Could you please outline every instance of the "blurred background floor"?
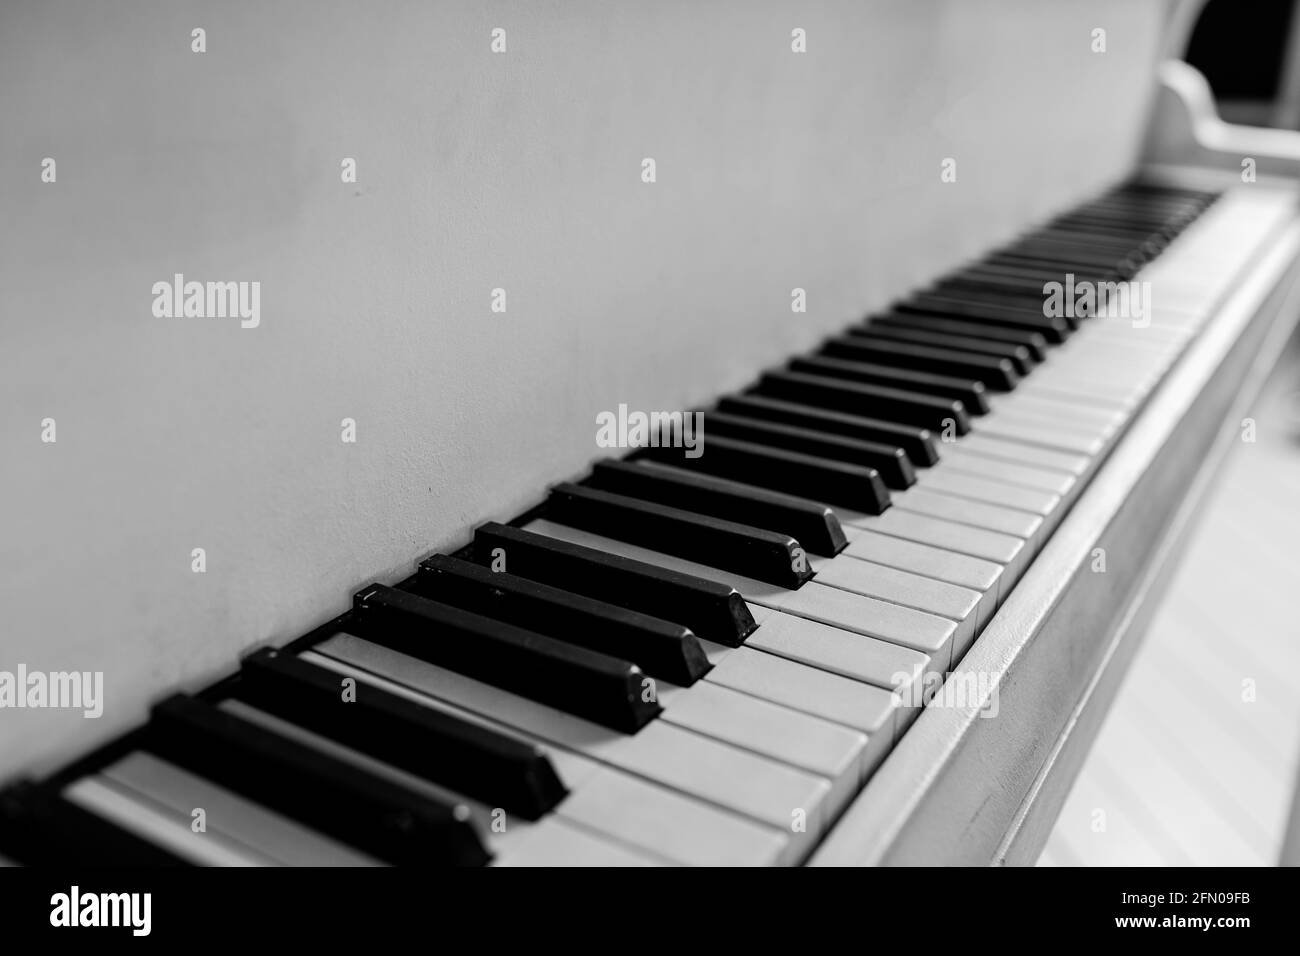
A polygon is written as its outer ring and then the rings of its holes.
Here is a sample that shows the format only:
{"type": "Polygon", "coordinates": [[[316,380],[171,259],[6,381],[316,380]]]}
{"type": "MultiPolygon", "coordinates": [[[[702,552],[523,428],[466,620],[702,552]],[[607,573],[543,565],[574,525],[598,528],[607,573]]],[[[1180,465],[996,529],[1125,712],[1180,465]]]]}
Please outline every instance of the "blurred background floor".
{"type": "Polygon", "coordinates": [[[1040,858],[1039,865],[1275,865],[1279,857],[1300,762],[1300,460],[1300,340],[1294,340],[1255,404],[1256,442],[1241,442],[1232,450],[1180,566],[1040,858]]]}

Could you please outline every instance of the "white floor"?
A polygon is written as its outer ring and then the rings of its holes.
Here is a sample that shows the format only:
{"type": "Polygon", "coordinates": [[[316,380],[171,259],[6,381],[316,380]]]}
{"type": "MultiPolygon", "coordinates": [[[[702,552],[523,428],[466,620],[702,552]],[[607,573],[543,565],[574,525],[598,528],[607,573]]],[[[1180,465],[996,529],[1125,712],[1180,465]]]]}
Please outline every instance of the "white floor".
{"type": "Polygon", "coordinates": [[[1274,865],[1278,860],[1300,763],[1300,350],[1295,343],[1255,405],[1256,441],[1235,447],[1180,568],[1042,854],[1038,865],[1274,865]]]}

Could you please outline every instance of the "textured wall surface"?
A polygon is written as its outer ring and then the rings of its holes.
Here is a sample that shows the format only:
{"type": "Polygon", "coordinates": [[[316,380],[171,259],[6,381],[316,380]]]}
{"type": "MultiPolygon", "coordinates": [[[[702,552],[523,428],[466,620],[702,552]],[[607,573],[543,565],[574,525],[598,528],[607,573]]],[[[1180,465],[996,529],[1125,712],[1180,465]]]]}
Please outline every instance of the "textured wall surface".
{"type": "Polygon", "coordinates": [[[704,400],[1042,216],[1114,182],[1132,168],[1143,125],[1164,7],[1159,3],[769,2],[364,3],[8,2],[0,10],[0,578],[4,609],[0,669],[104,671],[107,702],[98,721],[56,711],[0,710],[0,775],[47,768],[130,724],[162,691],[220,676],[250,644],[287,640],[343,610],[355,587],[407,574],[420,555],[461,544],[475,522],[510,516],[596,456],[595,414],[605,408],[676,409],[704,400]],[[190,279],[260,281],[261,326],[246,330],[234,319],[154,318],[151,285],[179,271],[190,279]],[[489,52],[491,28],[507,29],[508,53],[489,52]],[[791,288],[807,289],[808,313],[790,313],[791,288]],[[358,183],[339,182],[342,158],[357,159],[358,183]],[[958,182],[939,182],[944,157],[958,160],[958,182]],[[191,28],[207,30],[207,53],[190,52],[191,28]],[[1107,29],[1107,53],[1090,51],[1092,28],[1107,29]],[[506,314],[489,310],[494,287],[508,290],[506,314]],[[57,443],[40,442],[43,418],[57,419],[57,443]],[[791,53],[792,28],[807,30],[807,53],[791,53]],[[657,183],[641,183],[642,158],[657,160],[657,183]],[[340,441],[342,418],[357,420],[357,443],[340,441]],[[42,158],[57,160],[57,182],[41,183],[42,158]],[[207,573],[191,573],[194,547],[207,549],[207,573]]]}

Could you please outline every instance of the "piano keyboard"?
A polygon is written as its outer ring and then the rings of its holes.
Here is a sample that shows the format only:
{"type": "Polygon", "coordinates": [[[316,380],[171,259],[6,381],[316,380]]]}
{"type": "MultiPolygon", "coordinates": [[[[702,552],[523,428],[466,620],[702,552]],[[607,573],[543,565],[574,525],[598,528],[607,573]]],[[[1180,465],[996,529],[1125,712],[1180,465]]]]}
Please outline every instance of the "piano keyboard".
{"type": "Polygon", "coordinates": [[[0,794],[0,855],[26,863],[256,865],[785,865],[805,862],[919,715],[918,690],[956,668],[1159,381],[1192,339],[1281,211],[1241,190],[1222,195],[1132,183],[1082,205],[795,359],[706,410],[704,454],[688,459],[679,448],[653,447],[597,463],[581,481],[555,486],[541,506],[509,524],[485,524],[461,553],[430,557],[408,581],[362,588],[348,614],[281,649],[263,649],[246,658],[237,674],[196,696],[178,694],[156,705],[148,724],[41,783],[17,782],[0,794]],[[1146,315],[1044,315],[1044,282],[1064,282],[1148,282],[1156,297],[1146,315]]]}

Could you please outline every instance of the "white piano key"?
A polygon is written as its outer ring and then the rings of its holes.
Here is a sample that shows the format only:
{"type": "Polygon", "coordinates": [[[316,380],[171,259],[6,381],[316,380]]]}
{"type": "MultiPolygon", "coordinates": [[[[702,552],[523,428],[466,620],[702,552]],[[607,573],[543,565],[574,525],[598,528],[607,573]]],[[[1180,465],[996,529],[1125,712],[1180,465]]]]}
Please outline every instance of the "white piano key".
{"type": "Polygon", "coordinates": [[[1088,335],[1082,335],[1060,365],[1069,374],[1091,383],[1119,390],[1137,385],[1142,379],[1158,373],[1165,363],[1164,351],[1131,348],[1107,338],[1095,339],[1088,335]]]}
{"type": "Polygon", "coordinates": [[[1065,384],[1060,383],[1054,378],[1041,378],[1034,376],[1024,381],[1018,388],[1023,394],[1068,403],[1075,403],[1113,409],[1127,414],[1138,405],[1139,397],[1134,395],[1127,395],[1120,397],[1101,395],[1084,388],[1080,389],[1075,381],[1065,384]]]}
{"type": "MultiPolygon", "coordinates": [[[[1026,385],[1033,381],[1039,382],[1039,388],[1018,390],[1008,395],[997,395],[1003,400],[992,404],[995,410],[1021,408],[1049,411],[1068,421],[1077,421],[1081,424],[1102,425],[1114,425],[1129,413],[1125,403],[1098,399],[1094,401],[1074,395],[1061,395],[1062,389],[1054,390],[1048,387],[1056,382],[1056,377],[1049,375],[1042,378],[1032,378],[1026,381],[1026,385]]],[[[1061,381],[1065,381],[1071,376],[1062,376],[1061,381]]]]}
{"type": "MultiPolygon", "coordinates": [[[[932,468],[919,473],[916,486],[956,496],[1031,512],[1048,519],[1057,511],[1061,498],[1057,495],[957,471],[950,471],[940,468],[932,468]]],[[[950,447],[946,444],[941,454],[950,447]]]]}
{"type": "MultiPolygon", "coordinates": [[[[1143,327],[1136,327],[1128,322],[1103,321],[1099,323],[1090,323],[1089,335],[1096,340],[1117,343],[1126,348],[1143,348],[1165,355],[1175,352],[1189,341],[1193,334],[1184,329],[1163,327],[1154,324],[1143,327]]],[[[1169,309],[1160,309],[1161,313],[1167,313],[1169,309]]]]}
{"type": "Polygon", "coordinates": [[[616,745],[604,748],[600,756],[618,767],[778,828],[790,828],[796,809],[806,816],[808,829],[817,833],[830,824],[831,782],[826,779],[744,751],[657,719],[616,745]]]}
{"type": "Polygon", "coordinates": [[[633,735],[626,735],[347,634],[339,634],[315,647],[318,652],[370,672],[589,757],[787,832],[795,808],[807,813],[809,832],[819,832],[827,821],[826,800],[830,791],[830,781],[656,720],[633,735]]]}
{"type": "MultiPolygon", "coordinates": [[[[987,423],[979,423],[969,438],[985,436],[1035,445],[1087,457],[1095,457],[1104,449],[1107,436],[1100,433],[1082,433],[1061,426],[1044,418],[1035,418],[1001,413],[987,423]]],[[[964,446],[966,441],[959,443],[964,446]]]]}
{"type": "Polygon", "coordinates": [[[994,404],[990,414],[976,420],[973,424],[975,433],[983,426],[999,422],[1004,418],[1015,419],[1022,424],[1029,424],[1045,422],[1081,437],[1106,438],[1113,434],[1124,420],[1124,413],[1112,408],[1096,409],[1084,406],[1072,407],[1062,402],[1054,402],[1041,396],[1013,394],[1009,396],[1002,396],[1008,400],[994,404]],[[1063,410],[1063,405],[1071,410],[1063,410]]]}
{"type": "Polygon", "coordinates": [[[1112,424],[1123,411],[1111,402],[1088,403],[1055,395],[1040,388],[1027,388],[1036,381],[1040,386],[1051,381],[1055,365],[1044,365],[1033,377],[1023,379],[1021,386],[1011,393],[991,395],[989,405],[995,415],[1004,408],[1037,407],[1056,412],[1066,419],[1096,425],[1112,424]]]}
{"type": "Polygon", "coordinates": [[[899,729],[898,719],[901,702],[892,692],[865,682],[758,650],[741,648],[708,673],[706,680],[859,730],[868,735],[870,756],[882,756],[895,742],[899,729]]]}
{"type": "Polygon", "coordinates": [[[1101,386],[1094,385],[1092,377],[1082,373],[1077,376],[1064,374],[1054,378],[1053,385],[1079,392],[1094,397],[1111,397],[1124,403],[1126,415],[1130,415],[1145,399],[1157,382],[1157,376],[1147,376],[1123,387],[1116,386],[1103,390],[1101,386]]]}
{"type": "MultiPolygon", "coordinates": [[[[1116,340],[1101,333],[1106,323],[1086,323],[1066,345],[1056,350],[1052,356],[1052,376],[1034,376],[1035,385],[1049,384],[1049,378],[1056,376],[1057,371],[1076,380],[1092,382],[1091,371],[1107,372],[1129,368],[1135,364],[1158,358],[1163,352],[1149,349],[1119,350],[1126,353],[1119,362],[1102,362],[1099,357],[1101,347],[1116,340]]],[[[1098,381],[1110,381],[1100,377],[1098,381]]]]}
{"type": "Polygon", "coordinates": [[[702,680],[676,696],[664,711],[661,720],[813,773],[830,781],[829,813],[836,816],[855,794],[859,783],[865,775],[868,739],[866,735],[777,704],[702,680]]]}
{"type": "Polygon", "coordinates": [[[905,685],[929,672],[941,673],[923,653],[866,637],[829,625],[777,612],[751,636],[746,645],[772,654],[835,673],[890,691],[905,689],[905,685]]]}
{"type": "Polygon", "coordinates": [[[1112,328],[1100,327],[1093,334],[1093,341],[1098,349],[1104,348],[1128,354],[1141,352],[1148,356],[1155,366],[1166,372],[1186,349],[1193,336],[1181,330],[1168,338],[1150,336],[1151,329],[1119,332],[1112,328]]]}
{"type": "Polygon", "coordinates": [[[1086,402],[1108,403],[1128,411],[1136,407],[1148,390],[1136,385],[1112,386],[1104,386],[1096,383],[1082,373],[1071,370],[1054,371],[1050,379],[1027,393],[1036,395],[1040,389],[1050,394],[1060,393],[1070,396],[1076,396],[1078,400],[1086,402]]]}
{"type": "Polygon", "coordinates": [[[883,514],[857,525],[861,530],[878,532],[986,560],[1003,566],[1002,587],[1008,590],[1013,587],[1023,570],[1028,554],[1026,543],[1022,538],[899,509],[891,508],[883,514]]]}
{"type": "Polygon", "coordinates": [[[630,867],[665,865],[668,861],[653,857],[647,853],[617,844],[599,834],[574,825],[557,816],[550,816],[533,825],[522,839],[518,840],[492,862],[493,867],[630,867]]]}
{"type": "MultiPolygon", "coordinates": [[[[1189,312],[1186,305],[1160,302],[1157,296],[1150,314],[1150,322],[1135,325],[1132,320],[1117,316],[1100,315],[1085,325],[1085,329],[1091,335],[1099,335],[1104,332],[1111,335],[1149,342],[1162,342],[1188,339],[1191,333],[1182,326],[1189,320],[1195,320],[1206,304],[1200,303],[1189,312]]],[[[1174,288],[1172,284],[1165,288],[1174,288]]]]}
{"type": "MultiPolygon", "coordinates": [[[[954,621],[958,626],[952,637],[954,647],[967,647],[974,636],[977,608],[982,596],[981,592],[899,569],[858,559],[842,559],[838,557],[817,566],[816,583],[882,599],[954,621]]],[[[844,524],[845,535],[851,540],[862,530],[852,524],[844,524]]],[[[906,495],[918,489],[910,489],[906,495]]]]}
{"type": "Polygon", "coordinates": [[[1067,473],[985,458],[963,451],[959,445],[945,447],[942,463],[936,470],[951,470],[974,474],[979,477],[992,479],[1064,496],[1072,489],[1077,481],[1067,473]]]}
{"type": "MultiPolygon", "coordinates": [[[[1092,464],[1092,459],[1086,454],[1070,453],[1042,447],[1040,443],[1011,440],[983,432],[977,432],[965,436],[960,444],[969,453],[1063,471],[1078,477],[1084,474],[1092,464]]],[[[899,494],[893,494],[894,504],[898,504],[899,494]]]]}
{"type": "MultiPolygon", "coordinates": [[[[1096,329],[1088,329],[1089,334],[1079,336],[1073,352],[1063,364],[1069,371],[1090,382],[1097,382],[1117,387],[1137,384],[1141,377],[1157,374],[1167,366],[1178,345],[1167,345],[1148,340],[1140,344],[1132,338],[1126,340],[1105,331],[1105,322],[1096,329]]],[[[1183,335],[1175,329],[1174,335],[1183,335]]]]}
{"type": "Polygon", "coordinates": [[[952,641],[957,629],[955,622],[886,601],[818,584],[815,579],[794,590],[768,584],[612,539],[544,520],[535,520],[526,526],[526,530],[720,582],[733,586],[750,602],[911,648],[928,655],[944,666],[950,658],[952,641]]]}
{"type": "Polygon", "coordinates": [[[192,821],[188,815],[182,816],[121,788],[103,776],[83,777],[64,788],[62,795],[65,799],[150,842],[173,855],[202,866],[269,866],[275,863],[251,849],[237,845],[218,834],[196,833],[190,829],[192,821]]]}
{"type": "Polygon", "coordinates": [[[1136,389],[1149,390],[1165,372],[1176,356],[1173,351],[1136,349],[1129,344],[1103,338],[1087,343],[1079,358],[1067,372],[1066,378],[1095,384],[1106,387],[1117,394],[1136,389]]]}
{"type": "MultiPolygon", "coordinates": [[[[600,832],[611,840],[684,865],[771,865],[795,860],[803,850],[793,845],[787,832],[768,827],[613,768],[571,748],[561,746],[524,728],[531,712],[524,707],[513,723],[481,715],[425,692],[425,687],[449,687],[458,677],[428,664],[421,672],[409,671],[410,685],[403,683],[402,661],[412,659],[348,635],[340,635],[302,654],[304,659],[421,704],[523,739],[542,748],[570,793],[554,812],[574,825],[600,832]],[[349,655],[372,666],[358,666],[342,658],[349,655]],[[328,656],[331,646],[341,657],[328,656]]],[[[513,852],[513,842],[501,846],[499,841],[492,847],[504,855],[513,852]]],[[[505,707],[513,703],[513,695],[502,693],[505,707]]],[[[594,735],[609,734],[601,728],[595,728],[594,735]]]]}
{"type": "Polygon", "coordinates": [[[1126,376],[1129,370],[1140,367],[1154,357],[1152,353],[1142,350],[1126,351],[1117,361],[1109,361],[1099,357],[1099,345],[1091,338],[1093,323],[1087,322],[1067,343],[1054,354],[1053,373],[1061,370],[1099,384],[1112,385],[1116,383],[1127,384],[1129,380],[1126,376]]]}
{"type": "Polygon", "coordinates": [[[1090,379],[1095,375],[1110,376],[1108,380],[1135,383],[1138,377],[1161,373],[1171,361],[1172,349],[1152,343],[1137,344],[1131,341],[1123,341],[1113,337],[1091,335],[1079,343],[1071,357],[1075,367],[1086,368],[1090,379]],[[1092,368],[1093,363],[1100,368],[1092,368]]]}
{"type": "Polygon", "coordinates": [[[815,580],[788,594],[779,606],[780,610],[847,631],[893,643],[925,654],[933,660],[936,668],[947,668],[959,628],[955,621],[904,606],[820,584],[815,580]]]}
{"type": "MultiPolygon", "coordinates": [[[[1005,405],[989,415],[973,423],[973,434],[987,431],[995,425],[1020,428],[1041,428],[1045,426],[1061,433],[1062,438],[1076,443],[1104,441],[1113,435],[1123,420],[1119,415],[1112,421],[1103,422],[1080,420],[1059,415],[1053,408],[1046,407],[1040,402],[1028,399],[1018,403],[1005,405]]],[[[1091,454],[1085,450],[1077,453],[1091,454]]]]}
{"type": "Polygon", "coordinates": [[[807,850],[796,843],[788,825],[782,829],[764,826],[674,791],[605,767],[596,776],[566,798],[557,810],[557,816],[601,833],[622,834],[640,848],[684,865],[711,866],[750,866],[790,864],[796,862],[807,850]]]}
{"type": "MultiPolygon", "coordinates": [[[[1127,339],[1122,339],[1118,330],[1123,326],[1104,320],[1099,323],[1086,323],[1080,334],[1075,336],[1067,349],[1062,350],[1063,365],[1092,368],[1090,364],[1102,358],[1099,371],[1113,373],[1129,369],[1140,368],[1161,361],[1167,350],[1152,340],[1144,340],[1138,335],[1143,329],[1128,326],[1134,334],[1127,339]],[[1107,349],[1112,349],[1117,345],[1121,345],[1112,357],[1107,354],[1107,349]]],[[[1163,334],[1162,339],[1168,341],[1170,337],[1179,335],[1177,331],[1163,334]]]]}
{"type": "MultiPolygon", "coordinates": [[[[1003,567],[996,563],[896,537],[862,529],[853,539],[840,557],[860,558],[879,564],[895,567],[955,584],[980,592],[983,596],[977,609],[976,631],[981,630],[1000,602],[1003,567]]],[[[943,663],[945,670],[950,666],[948,662],[943,663]]],[[[965,653],[961,648],[956,654],[965,653]]]]}
{"type": "Polygon", "coordinates": [[[957,497],[918,486],[893,494],[893,507],[1013,535],[1034,543],[1043,524],[1043,517],[1029,512],[957,497]]]}
{"type": "Polygon", "coordinates": [[[189,818],[195,808],[203,808],[208,832],[224,836],[242,846],[255,847],[260,854],[281,865],[298,866],[381,866],[383,862],[318,831],[146,752],[137,751],[102,769],[101,775],[122,787],[189,818]]]}
{"type": "Polygon", "coordinates": [[[993,405],[991,414],[975,420],[976,432],[981,424],[991,424],[1004,418],[1037,421],[1042,421],[1087,437],[1109,437],[1123,421],[1123,414],[1113,408],[1095,408],[1084,406],[1066,406],[1061,402],[1053,402],[1035,395],[1013,394],[1005,396],[1010,400],[993,405]]]}
{"type": "MultiPolygon", "coordinates": [[[[1127,357],[1163,360],[1186,344],[1191,336],[1186,329],[1155,324],[1142,327],[1134,327],[1131,323],[1106,321],[1088,324],[1086,345],[1090,349],[1108,347],[1119,348],[1127,357]]],[[[1162,309],[1162,318],[1169,311],[1162,309]]]]}
{"type": "MultiPolygon", "coordinates": [[[[862,637],[825,624],[781,614],[766,624],[751,636],[747,646],[802,664],[869,684],[886,692],[896,692],[903,701],[919,701],[921,697],[913,692],[932,673],[942,677],[943,671],[934,667],[929,656],[862,637]]],[[[897,701],[874,694],[871,702],[881,708],[879,717],[882,721],[897,705],[897,701]]],[[[917,716],[916,712],[899,715],[898,733],[917,716]]]]}
{"type": "Polygon", "coordinates": [[[1117,389],[1125,389],[1135,386],[1159,373],[1164,365],[1163,355],[1143,350],[1135,350],[1116,346],[1112,342],[1092,340],[1087,336],[1083,336],[1061,367],[1069,374],[1075,375],[1091,383],[1117,389]]]}

